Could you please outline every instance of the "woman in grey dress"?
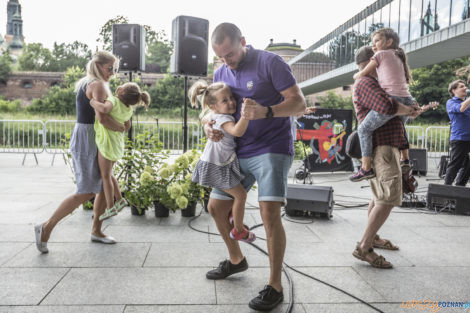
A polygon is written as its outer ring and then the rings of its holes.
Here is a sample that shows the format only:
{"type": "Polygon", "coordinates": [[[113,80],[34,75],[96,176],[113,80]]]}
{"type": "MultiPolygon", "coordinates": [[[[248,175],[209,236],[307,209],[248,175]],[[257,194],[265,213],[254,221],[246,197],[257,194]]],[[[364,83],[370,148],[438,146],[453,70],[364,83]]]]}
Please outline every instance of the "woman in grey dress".
{"type": "Polygon", "coordinates": [[[73,212],[79,205],[91,199],[97,194],[94,203],[94,216],[91,237],[92,241],[108,244],[112,244],[116,242],[114,238],[104,235],[101,230],[102,222],[98,220],[100,215],[104,213],[106,206],[97,158],[97,151],[94,128],[95,114],[101,124],[107,128],[116,131],[124,131],[129,128],[130,124],[124,125],[117,122],[108,115],[96,111],[89,105],[92,98],[102,102],[111,94],[108,83],[110,79],[116,72],[120,61],[112,54],[106,51],[100,51],[95,53],[92,59],[87,63],[87,75],[77,82],[75,89],[77,93],[76,102],[77,122],[71,137],[70,146],[77,188],[76,193],[67,197],[59,206],[47,222],[35,225],[36,244],[39,251],[44,254],[48,252],[47,243],[53,229],[61,219],[73,212]]]}

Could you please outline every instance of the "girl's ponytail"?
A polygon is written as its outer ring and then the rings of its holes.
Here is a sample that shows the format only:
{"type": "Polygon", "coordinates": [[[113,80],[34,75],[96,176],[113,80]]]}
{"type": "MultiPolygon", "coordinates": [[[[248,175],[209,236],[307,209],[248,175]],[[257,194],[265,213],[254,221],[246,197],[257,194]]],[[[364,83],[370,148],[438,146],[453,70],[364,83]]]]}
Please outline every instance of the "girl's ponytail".
{"type": "Polygon", "coordinates": [[[144,105],[146,109],[147,112],[149,107],[150,101],[150,96],[148,92],[144,91],[140,94],[141,101],[144,105]]]}
{"type": "Polygon", "coordinates": [[[408,84],[412,84],[413,82],[411,72],[408,65],[407,60],[406,54],[402,48],[398,47],[395,51],[395,54],[399,57],[403,64],[405,75],[407,85],[408,84]]]}

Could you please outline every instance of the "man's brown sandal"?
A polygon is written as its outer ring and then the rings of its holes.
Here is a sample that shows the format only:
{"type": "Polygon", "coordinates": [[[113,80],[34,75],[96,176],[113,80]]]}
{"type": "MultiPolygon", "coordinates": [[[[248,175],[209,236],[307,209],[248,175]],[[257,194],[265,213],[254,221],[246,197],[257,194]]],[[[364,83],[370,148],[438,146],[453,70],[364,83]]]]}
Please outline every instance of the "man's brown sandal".
{"type": "Polygon", "coordinates": [[[353,256],[359,259],[360,260],[367,262],[372,266],[376,268],[388,269],[393,267],[393,266],[390,262],[386,261],[384,257],[375,253],[372,247],[367,250],[362,250],[357,244],[356,248],[353,253],[353,256]]]}
{"type": "Polygon", "coordinates": [[[386,239],[380,238],[378,234],[377,234],[374,239],[373,246],[375,248],[389,250],[399,250],[399,247],[391,243],[391,241],[386,239]],[[383,241],[383,243],[380,243],[380,241],[383,241]]]}

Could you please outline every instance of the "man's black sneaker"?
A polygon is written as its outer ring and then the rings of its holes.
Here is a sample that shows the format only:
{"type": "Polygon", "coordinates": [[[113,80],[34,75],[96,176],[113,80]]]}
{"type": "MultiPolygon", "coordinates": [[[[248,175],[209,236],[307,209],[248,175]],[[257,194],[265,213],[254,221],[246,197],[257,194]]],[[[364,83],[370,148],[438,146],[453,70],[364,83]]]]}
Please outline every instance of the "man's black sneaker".
{"type": "Polygon", "coordinates": [[[209,279],[214,280],[223,279],[233,274],[244,271],[248,269],[248,264],[246,260],[246,258],[244,258],[241,262],[237,264],[233,264],[228,260],[223,261],[219,264],[218,268],[210,271],[206,273],[206,278],[209,279]]]}
{"type": "Polygon", "coordinates": [[[277,292],[271,285],[266,285],[264,289],[260,291],[258,296],[252,299],[249,303],[249,307],[254,310],[263,311],[268,311],[274,308],[283,301],[283,291],[277,292]]]}

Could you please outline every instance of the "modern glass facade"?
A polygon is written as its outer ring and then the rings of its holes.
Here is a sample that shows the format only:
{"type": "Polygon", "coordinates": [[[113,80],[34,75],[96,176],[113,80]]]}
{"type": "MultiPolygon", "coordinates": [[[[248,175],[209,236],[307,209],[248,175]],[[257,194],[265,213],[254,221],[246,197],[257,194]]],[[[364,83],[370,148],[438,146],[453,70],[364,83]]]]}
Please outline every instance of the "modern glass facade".
{"type": "Polygon", "coordinates": [[[375,30],[385,27],[391,27],[398,33],[402,44],[426,35],[443,28],[445,28],[469,18],[470,0],[379,0],[374,3],[316,43],[290,62],[291,67],[298,82],[304,81],[353,62],[355,53],[360,47],[371,44],[371,35],[375,30]]]}

